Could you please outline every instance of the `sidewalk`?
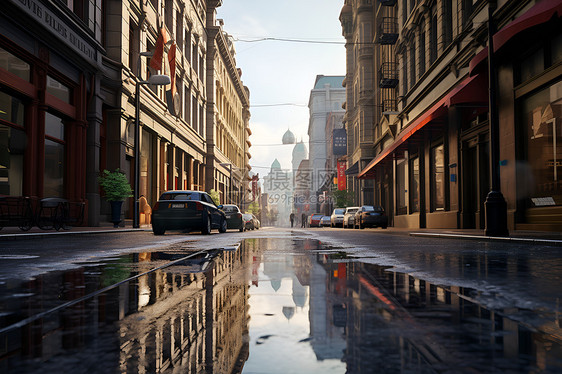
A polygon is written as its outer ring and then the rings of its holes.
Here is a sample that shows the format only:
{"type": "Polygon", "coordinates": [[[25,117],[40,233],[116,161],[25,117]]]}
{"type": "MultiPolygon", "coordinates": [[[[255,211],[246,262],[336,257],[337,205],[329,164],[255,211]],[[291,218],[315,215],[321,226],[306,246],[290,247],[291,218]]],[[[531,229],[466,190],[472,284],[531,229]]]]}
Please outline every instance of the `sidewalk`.
{"type": "MultiPolygon", "coordinates": [[[[514,242],[533,244],[539,244],[557,246],[562,246],[562,233],[558,232],[536,231],[516,230],[509,233],[509,237],[494,237],[486,236],[484,230],[472,229],[423,229],[401,228],[390,227],[386,230],[378,229],[366,229],[366,231],[375,230],[381,233],[409,235],[415,237],[428,237],[448,239],[482,240],[491,241],[514,242]]],[[[64,235],[110,234],[134,232],[152,232],[151,225],[144,225],[136,229],[132,227],[132,220],[126,220],[124,227],[114,228],[112,223],[104,223],[98,227],[71,227],[70,229],[58,231],[54,230],[44,230],[34,227],[27,231],[23,231],[16,227],[6,227],[0,230],[0,240],[34,239],[64,235]]]]}
{"type": "Polygon", "coordinates": [[[36,226],[32,227],[29,231],[23,231],[17,227],[5,227],[0,230],[0,241],[4,240],[35,239],[58,236],[62,235],[67,236],[93,234],[108,234],[133,232],[152,231],[151,225],[143,225],[139,228],[132,228],[132,220],[126,220],[124,227],[114,228],[112,223],[103,223],[97,227],[70,227],[69,229],[57,231],[53,229],[49,230],[43,230],[36,226]]]}

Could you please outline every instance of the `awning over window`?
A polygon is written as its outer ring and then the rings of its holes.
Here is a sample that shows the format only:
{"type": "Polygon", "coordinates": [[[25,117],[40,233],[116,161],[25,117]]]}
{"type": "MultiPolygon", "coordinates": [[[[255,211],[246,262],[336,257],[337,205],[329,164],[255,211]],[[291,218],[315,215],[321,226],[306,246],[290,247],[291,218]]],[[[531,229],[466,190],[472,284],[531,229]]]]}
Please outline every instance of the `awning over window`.
{"type": "Polygon", "coordinates": [[[523,31],[529,28],[549,21],[554,16],[560,17],[562,14],[562,0],[543,0],[529,9],[529,10],[519,17],[518,17],[500,30],[493,36],[494,50],[495,52],[499,49],[514,36],[523,31]]]}
{"type": "MultiPolygon", "coordinates": [[[[508,24],[496,33],[493,37],[494,51],[498,51],[502,47],[514,36],[527,29],[547,22],[555,16],[562,17],[562,0],[543,0],[529,9],[528,11],[508,24]]],[[[488,54],[488,49],[484,48],[472,58],[469,64],[469,68],[470,74],[482,63],[487,60],[488,54]]]]}
{"type": "Polygon", "coordinates": [[[359,171],[359,167],[358,162],[356,162],[349,168],[345,170],[345,174],[348,175],[357,175],[359,171]]]}
{"type": "Polygon", "coordinates": [[[447,116],[449,106],[469,103],[482,104],[486,103],[488,99],[484,79],[479,75],[467,78],[436,103],[427,111],[400,132],[392,144],[372,160],[362,172],[358,176],[359,179],[368,179],[374,177],[374,167],[395,151],[401,146],[419,130],[430,123],[447,116]]]}

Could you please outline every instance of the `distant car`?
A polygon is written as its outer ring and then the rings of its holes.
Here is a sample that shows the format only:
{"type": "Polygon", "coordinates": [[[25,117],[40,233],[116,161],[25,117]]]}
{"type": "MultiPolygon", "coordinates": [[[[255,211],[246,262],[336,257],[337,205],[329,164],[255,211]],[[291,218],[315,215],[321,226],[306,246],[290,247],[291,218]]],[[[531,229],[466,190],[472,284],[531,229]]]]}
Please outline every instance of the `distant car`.
{"type": "Polygon", "coordinates": [[[331,216],[330,217],[331,224],[330,225],[331,227],[335,227],[339,226],[343,227],[343,220],[345,212],[345,208],[337,208],[335,209],[334,209],[331,216]]]}
{"type": "Polygon", "coordinates": [[[354,227],[361,229],[368,227],[380,227],[384,229],[388,228],[388,218],[385,213],[383,208],[381,206],[377,206],[363,205],[355,214],[355,220],[354,227]]]}
{"type": "Polygon", "coordinates": [[[324,215],[317,213],[313,213],[315,214],[311,214],[308,220],[308,223],[309,227],[320,227],[320,221],[323,216],[324,215]]]}
{"type": "Polygon", "coordinates": [[[230,204],[226,204],[218,207],[225,213],[227,221],[227,229],[239,229],[240,232],[244,231],[244,227],[245,227],[241,212],[238,206],[230,204]]]}
{"type": "Polygon", "coordinates": [[[359,207],[347,207],[345,210],[343,221],[343,227],[346,228],[352,228],[354,227],[355,217],[355,213],[361,208],[359,207]]]}
{"type": "Polygon", "coordinates": [[[255,229],[260,229],[261,225],[261,223],[253,213],[252,216],[254,224],[255,229]]]}
{"type": "Polygon", "coordinates": [[[245,223],[245,229],[248,230],[254,230],[255,228],[254,220],[253,219],[252,214],[242,214],[243,219],[245,223]]]}
{"type": "Polygon", "coordinates": [[[320,226],[325,227],[330,227],[331,225],[331,217],[329,216],[322,216],[322,217],[320,221],[320,226]]]}
{"type": "Polygon", "coordinates": [[[212,229],[218,229],[221,234],[227,231],[227,221],[225,213],[217,207],[209,195],[202,191],[176,190],[164,192],[152,208],[152,227],[154,235],[163,235],[166,230],[200,230],[204,234],[210,234],[212,229]]]}

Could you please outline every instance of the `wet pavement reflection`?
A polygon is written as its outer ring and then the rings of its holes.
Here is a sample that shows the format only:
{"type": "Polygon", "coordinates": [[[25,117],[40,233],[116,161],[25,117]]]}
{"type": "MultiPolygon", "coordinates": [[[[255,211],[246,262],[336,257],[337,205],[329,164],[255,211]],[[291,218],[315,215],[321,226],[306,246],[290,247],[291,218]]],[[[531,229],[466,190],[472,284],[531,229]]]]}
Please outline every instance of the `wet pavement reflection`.
{"type": "Polygon", "coordinates": [[[313,239],[284,238],[244,240],[237,249],[191,252],[179,245],[166,251],[133,254],[87,263],[73,270],[47,273],[22,284],[8,281],[0,285],[0,372],[5,373],[146,373],[169,372],[194,373],[356,373],[562,373],[562,332],[558,312],[509,308],[492,309],[479,303],[479,292],[459,286],[444,286],[352,257],[341,249],[328,247],[313,239]]]}

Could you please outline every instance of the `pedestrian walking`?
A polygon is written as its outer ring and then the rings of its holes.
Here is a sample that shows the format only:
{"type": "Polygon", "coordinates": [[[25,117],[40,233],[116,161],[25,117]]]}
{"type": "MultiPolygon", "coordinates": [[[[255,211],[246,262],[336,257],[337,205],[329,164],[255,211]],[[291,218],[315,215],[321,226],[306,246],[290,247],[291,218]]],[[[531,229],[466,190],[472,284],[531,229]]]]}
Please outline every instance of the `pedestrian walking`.
{"type": "Polygon", "coordinates": [[[301,227],[303,228],[307,227],[306,226],[307,215],[303,212],[301,216],[301,227]]]}
{"type": "Polygon", "coordinates": [[[293,227],[295,218],[295,214],[293,213],[291,213],[290,216],[291,229],[293,227]]]}

